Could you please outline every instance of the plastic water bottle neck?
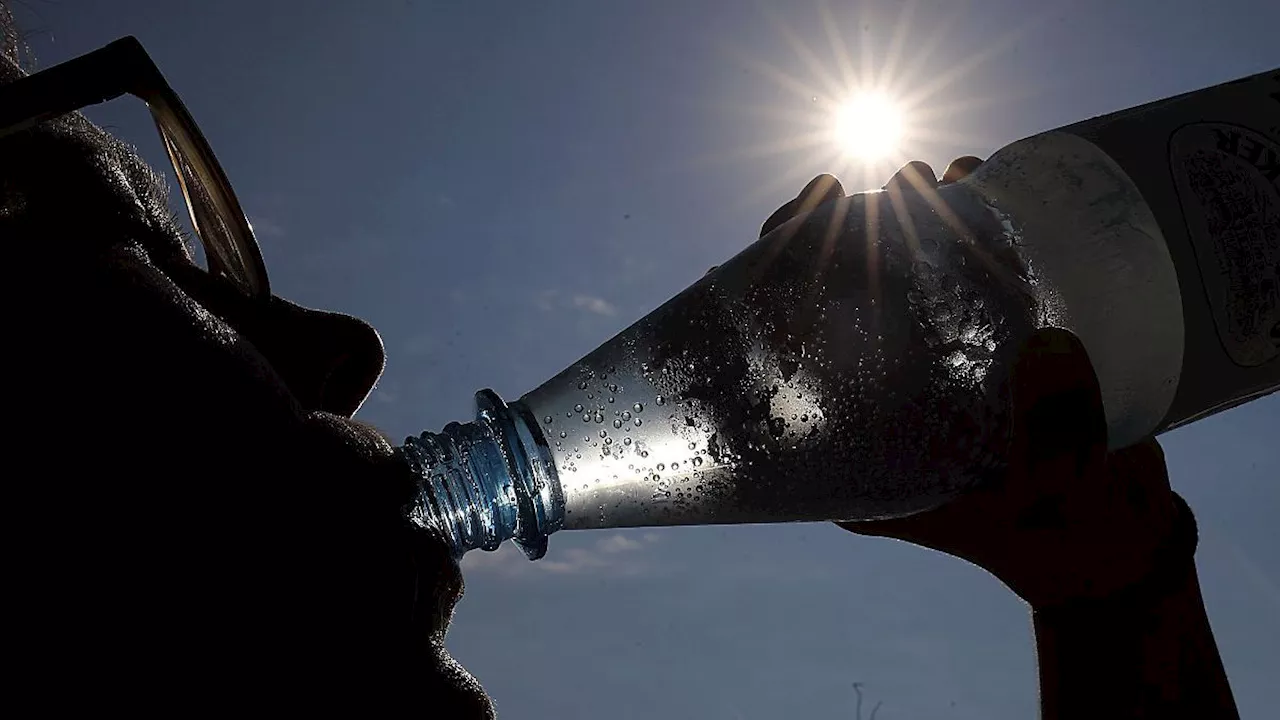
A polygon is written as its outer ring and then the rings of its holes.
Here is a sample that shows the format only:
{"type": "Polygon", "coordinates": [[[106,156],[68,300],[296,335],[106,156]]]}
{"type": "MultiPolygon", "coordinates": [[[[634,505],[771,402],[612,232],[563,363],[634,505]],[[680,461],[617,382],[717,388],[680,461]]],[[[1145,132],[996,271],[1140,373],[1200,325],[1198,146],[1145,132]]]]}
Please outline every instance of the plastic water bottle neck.
{"type": "Polygon", "coordinates": [[[418,478],[418,490],[408,515],[415,524],[437,530],[452,544],[456,556],[477,548],[494,550],[506,539],[514,539],[532,560],[545,554],[548,536],[563,526],[564,504],[554,464],[541,432],[518,402],[509,407],[490,389],[477,393],[477,420],[467,424],[451,423],[438,433],[424,432],[420,436],[407,438],[400,451],[418,478]]]}

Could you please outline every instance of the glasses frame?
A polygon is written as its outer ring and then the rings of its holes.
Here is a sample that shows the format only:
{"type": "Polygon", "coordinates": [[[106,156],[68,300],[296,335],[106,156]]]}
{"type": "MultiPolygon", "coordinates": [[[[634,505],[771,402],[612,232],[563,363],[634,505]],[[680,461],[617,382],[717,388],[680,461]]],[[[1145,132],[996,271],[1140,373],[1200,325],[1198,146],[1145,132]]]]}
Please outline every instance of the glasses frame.
{"type": "Polygon", "coordinates": [[[272,294],[260,246],[232,188],[205,137],[186,108],[139,41],[129,35],[89,53],[0,86],[0,138],[25,130],[43,122],[129,94],[147,104],[178,180],[194,228],[204,248],[210,272],[221,275],[251,298],[264,299],[272,294]]]}

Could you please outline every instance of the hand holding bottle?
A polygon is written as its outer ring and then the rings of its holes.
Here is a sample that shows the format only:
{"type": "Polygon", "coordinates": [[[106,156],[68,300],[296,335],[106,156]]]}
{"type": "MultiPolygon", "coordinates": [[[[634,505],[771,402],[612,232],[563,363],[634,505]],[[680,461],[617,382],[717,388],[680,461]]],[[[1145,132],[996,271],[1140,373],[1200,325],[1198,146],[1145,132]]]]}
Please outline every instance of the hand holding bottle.
{"type": "MultiPolygon", "coordinates": [[[[1170,487],[1163,452],[1154,438],[1108,453],[1107,425],[1098,377],[1081,342],[1069,331],[1046,327],[1033,333],[1020,347],[1008,381],[1013,415],[1007,471],[932,510],[892,519],[839,523],[853,533],[904,540],[967,560],[992,573],[1032,607],[1040,683],[1041,716],[1048,720],[1097,716],[1099,698],[1106,698],[1107,712],[1119,717],[1154,716],[1239,717],[1207,617],[1193,562],[1197,533],[1189,507],[1170,487]]],[[[844,194],[836,179],[822,175],[765,221],[763,235],[795,216],[844,194]]],[[[887,189],[901,182],[919,186],[935,183],[930,167],[914,162],[894,176],[887,189]]],[[[956,181],[981,164],[977,158],[961,158],[944,173],[942,184],[956,181]]]]}
{"type": "Polygon", "coordinates": [[[479,394],[477,420],[406,441],[406,456],[424,481],[410,514],[420,523],[446,529],[457,553],[515,538],[533,559],[543,555],[548,535],[561,529],[829,520],[856,521],[864,531],[901,535],[979,561],[1034,603],[1111,591],[1107,582],[1065,579],[1061,566],[1088,540],[1092,559],[1125,566],[1118,579],[1170,555],[1161,535],[1176,520],[1174,549],[1185,551],[1194,521],[1167,488],[1156,447],[1106,455],[1149,442],[1152,436],[1280,389],[1273,268],[1279,199],[1269,170],[1231,153],[1232,142],[1271,154],[1273,139],[1231,131],[1230,120],[1264,127],[1275,114],[1271,76],[1262,75],[1028,137],[1005,146],[983,161],[962,157],[938,180],[927,164],[910,163],[882,191],[846,196],[836,179],[823,175],[766,221],[759,240],[509,406],[489,390],[479,394]],[[1061,477],[1009,451],[1047,457],[1026,417],[1053,384],[1075,377],[1069,394],[1090,399],[1066,415],[1076,434],[1051,435],[1083,460],[1061,477]],[[992,517],[1002,533],[973,548],[968,527],[992,517]],[[969,502],[960,498],[976,488],[1017,496],[969,502]],[[956,531],[935,529],[968,506],[980,521],[960,513],[956,531]],[[1012,398],[1012,370],[1022,364],[1021,399],[1012,398]],[[1029,526],[1043,542],[1023,545],[1029,526]]]}
{"type": "MultiPolygon", "coordinates": [[[[1051,607],[1082,598],[1101,598],[1141,580],[1151,572],[1156,549],[1170,536],[1180,506],[1170,488],[1161,448],[1154,439],[1108,454],[1106,425],[1098,382],[1085,351],[1076,338],[1065,330],[1047,329],[1035,333],[1022,347],[1012,373],[1013,435],[1008,474],[999,481],[983,485],[934,510],[896,519],[845,523],[841,526],[855,533],[901,539],[963,558],[991,572],[1034,607],[1051,607]]],[[[827,174],[814,179],[795,199],[785,204],[762,225],[762,236],[786,221],[844,194],[839,182],[827,174]]],[[[886,186],[891,192],[937,182],[929,166],[915,161],[898,172],[886,186]]],[[[948,184],[965,176],[981,162],[967,156],[951,163],[940,184],[948,184]]]]}

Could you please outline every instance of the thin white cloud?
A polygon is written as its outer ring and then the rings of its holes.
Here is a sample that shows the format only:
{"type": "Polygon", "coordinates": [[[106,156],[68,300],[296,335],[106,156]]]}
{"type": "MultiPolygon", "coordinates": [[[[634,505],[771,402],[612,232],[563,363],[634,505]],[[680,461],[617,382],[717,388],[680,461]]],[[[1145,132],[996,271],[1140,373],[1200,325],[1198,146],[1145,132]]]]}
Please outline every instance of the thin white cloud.
{"type": "Polygon", "coordinates": [[[657,533],[647,533],[638,537],[615,533],[601,538],[589,547],[574,547],[558,549],[553,546],[543,559],[531,563],[512,543],[506,543],[494,552],[473,551],[464,556],[461,566],[466,573],[491,573],[510,577],[538,574],[567,574],[590,573],[633,575],[643,572],[647,568],[645,555],[642,551],[647,545],[657,542],[660,537],[657,533]]]}
{"type": "Polygon", "coordinates": [[[580,294],[565,296],[556,289],[548,289],[537,294],[533,299],[534,304],[543,312],[554,312],[562,309],[569,308],[596,315],[607,317],[614,317],[617,313],[617,309],[613,304],[602,298],[590,295],[580,294]]]}
{"type": "Polygon", "coordinates": [[[643,547],[642,543],[629,538],[625,535],[619,534],[615,534],[603,539],[597,543],[597,549],[604,553],[610,553],[608,554],[637,550],[643,547]]]}
{"type": "Polygon", "coordinates": [[[260,217],[250,218],[250,225],[255,235],[260,238],[273,237],[281,237],[286,234],[284,228],[279,224],[267,218],[260,217]]]}
{"type": "Polygon", "coordinates": [[[572,299],[572,305],[576,308],[599,315],[606,316],[612,316],[616,314],[616,308],[604,299],[597,297],[585,295],[575,295],[572,299]]]}
{"type": "Polygon", "coordinates": [[[557,304],[559,294],[557,290],[553,289],[549,289],[541,292],[534,299],[536,306],[543,312],[550,312],[554,310],[557,304]]]}

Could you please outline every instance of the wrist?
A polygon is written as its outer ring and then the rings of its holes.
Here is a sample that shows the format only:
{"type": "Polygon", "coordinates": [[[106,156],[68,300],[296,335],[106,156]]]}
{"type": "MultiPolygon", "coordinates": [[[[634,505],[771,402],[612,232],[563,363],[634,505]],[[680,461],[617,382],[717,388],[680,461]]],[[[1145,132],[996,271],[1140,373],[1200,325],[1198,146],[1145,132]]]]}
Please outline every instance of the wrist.
{"type": "Polygon", "coordinates": [[[1032,604],[1032,609],[1037,623],[1097,617],[1120,616],[1148,613],[1168,599],[1174,598],[1196,588],[1194,556],[1198,543],[1198,530],[1193,514],[1183,498],[1173,492],[1175,517],[1168,535],[1154,551],[1149,571],[1134,581],[1102,596],[1068,598],[1051,604],[1032,604]]]}

